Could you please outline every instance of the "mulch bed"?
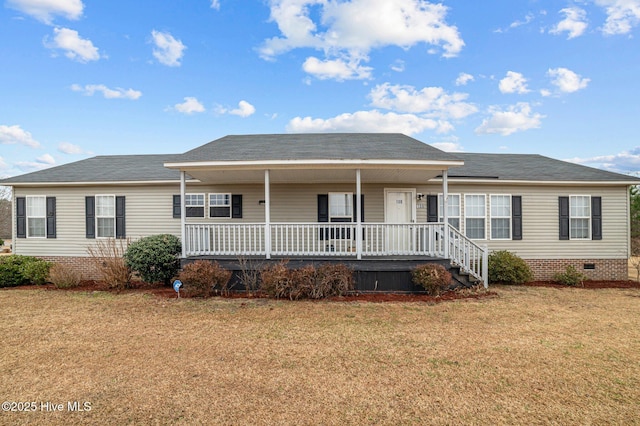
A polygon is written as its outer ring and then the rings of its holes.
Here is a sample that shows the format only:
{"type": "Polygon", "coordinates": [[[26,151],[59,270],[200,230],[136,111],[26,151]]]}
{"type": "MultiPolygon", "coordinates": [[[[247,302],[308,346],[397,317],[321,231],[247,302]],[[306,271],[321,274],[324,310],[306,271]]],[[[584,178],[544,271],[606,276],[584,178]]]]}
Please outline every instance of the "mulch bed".
{"type": "MultiPolygon", "coordinates": [[[[411,302],[438,303],[448,301],[466,299],[482,299],[496,297],[497,293],[493,291],[469,291],[448,291],[437,297],[424,294],[390,293],[377,292],[373,293],[355,293],[350,295],[338,297],[332,297],[324,300],[340,302],[370,302],[374,303],[391,302],[411,302]]],[[[151,294],[161,298],[177,298],[177,294],[171,286],[165,286],[140,282],[135,282],[131,288],[123,290],[111,289],[106,283],[98,281],[84,281],[77,287],[66,289],[58,289],[51,284],[10,287],[18,289],[42,289],[54,291],[79,291],[83,292],[104,291],[119,294],[142,293],[151,294]]],[[[524,286],[560,288],[577,288],[592,289],[615,288],[621,289],[632,288],[640,288],[640,282],[628,280],[630,281],[585,281],[582,286],[574,287],[569,287],[549,281],[536,281],[525,283],[524,286]]],[[[224,296],[216,296],[227,298],[262,299],[267,297],[256,293],[250,294],[243,292],[233,292],[224,296]]]]}

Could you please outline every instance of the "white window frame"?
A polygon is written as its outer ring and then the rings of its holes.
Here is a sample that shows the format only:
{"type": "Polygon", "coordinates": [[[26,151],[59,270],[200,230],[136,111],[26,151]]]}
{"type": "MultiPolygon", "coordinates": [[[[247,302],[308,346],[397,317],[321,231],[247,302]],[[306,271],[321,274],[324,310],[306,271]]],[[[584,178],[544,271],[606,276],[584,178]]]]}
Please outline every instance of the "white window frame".
{"type": "Polygon", "coordinates": [[[27,238],[41,239],[45,239],[47,235],[47,218],[46,213],[47,207],[46,200],[46,196],[36,195],[32,196],[26,196],[25,207],[26,229],[27,234],[27,238]],[[31,232],[29,224],[31,219],[42,219],[44,223],[44,231],[43,235],[31,235],[31,232]],[[42,200],[43,204],[43,215],[30,215],[30,200],[36,200],[34,199],[42,200]]]}
{"type": "Polygon", "coordinates": [[[489,194],[489,211],[490,215],[489,226],[490,230],[489,232],[489,236],[491,240],[511,240],[513,235],[512,217],[513,213],[512,202],[512,194],[489,194]],[[504,219],[508,220],[509,225],[509,233],[508,237],[500,238],[493,236],[493,219],[504,219]],[[493,211],[494,197],[504,197],[509,199],[507,205],[509,212],[509,216],[499,215],[494,215],[493,211]]]}
{"type": "Polygon", "coordinates": [[[104,239],[109,238],[116,238],[116,199],[115,195],[109,194],[95,194],[95,232],[96,238],[104,239]],[[98,198],[110,198],[112,201],[113,211],[113,215],[99,215],[99,205],[98,198]],[[113,219],[113,230],[112,235],[104,236],[100,234],[99,219],[113,219]]]}
{"type": "Polygon", "coordinates": [[[471,193],[469,194],[464,194],[464,235],[473,240],[487,240],[487,194],[471,193]],[[484,223],[484,238],[473,238],[468,236],[467,231],[468,230],[467,223],[467,219],[482,219],[484,223]],[[483,204],[483,215],[480,216],[476,215],[469,215],[467,210],[468,204],[468,197],[482,197],[484,201],[483,204]]]}
{"type": "MultiPolygon", "coordinates": [[[[461,202],[462,198],[461,194],[457,193],[449,193],[448,196],[449,200],[448,205],[448,218],[450,225],[452,219],[458,219],[458,227],[452,224],[459,232],[462,228],[462,217],[461,213],[462,209],[462,205],[461,202]],[[458,201],[457,206],[451,204],[450,202],[453,197],[457,197],[458,201]],[[452,208],[457,208],[457,213],[452,208]]],[[[438,222],[444,222],[444,201],[443,194],[439,192],[438,197],[438,222]]]]}
{"type": "Polygon", "coordinates": [[[185,212],[190,207],[202,207],[203,211],[203,212],[202,216],[191,216],[187,215],[187,217],[200,218],[205,218],[206,216],[206,211],[207,195],[204,193],[186,193],[185,196],[185,212]],[[202,198],[202,205],[192,204],[188,204],[189,197],[193,197],[194,196],[201,196],[202,198]]]}
{"type": "MultiPolygon", "coordinates": [[[[328,212],[329,222],[333,222],[332,218],[333,219],[349,219],[348,221],[353,223],[353,213],[354,209],[353,200],[353,192],[328,192],[328,212]],[[350,206],[351,211],[349,214],[346,212],[342,212],[345,214],[332,214],[332,202],[331,204],[332,197],[344,197],[346,204],[344,205],[345,209],[350,206]]],[[[340,222],[347,222],[344,220],[340,220],[340,222]]]]}
{"type": "Polygon", "coordinates": [[[214,219],[228,219],[232,217],[232,193],[208,193],[207,198],[208,214],[209,218],[214,219]],[[229,207],[229,216],[211,216],[211,207],[229,207]],[[220,196],[227,197],[228,200],[228,204],[211,204],[212,196],[220,196]]]}
{"type": "Polygon", "coordinates": [[[591,240],[592,224],[591,195],[575,195],[569,195],[569,236],[570,240],[591,240]],[[578,237],[574,236],[573,228],[572,223],[574,219],[577,220],[587,220],[587,235],[584,237],[578,237]],[[586,208],[588,214],[585,216],[574,215],[574,200],[578,198],[586,198],[587,200],[586,208]]]}

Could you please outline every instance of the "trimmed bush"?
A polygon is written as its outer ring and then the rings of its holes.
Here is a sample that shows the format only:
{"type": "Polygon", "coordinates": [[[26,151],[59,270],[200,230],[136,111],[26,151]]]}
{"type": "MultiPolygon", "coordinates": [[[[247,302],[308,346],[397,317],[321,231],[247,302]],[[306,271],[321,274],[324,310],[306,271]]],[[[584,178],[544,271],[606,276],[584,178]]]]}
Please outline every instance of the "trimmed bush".
{"type": "Polygon", "coordinates": [[[421,286],[426,290],[427,294],[434,296],[439,296],[445,288],[451,284],[452,276],[450,272],[446,270],[446,268],[440,264],[434,263],[430,263],[428,264],[420,265],[412,270],[412,280],[414,284],[421,286]]]}
{"type": "Polygon", "coordinates": [[[171,279],[176,275],[180,267],[180,261],[179,256],[181,252],[181,245],[180,241],[176,236],[169,234],[160,234],[142,238],[130,244],[124,255],[124,258],[127,266],[139,274],[142,279],[148,283],[152,283],[161,282],[167,285],[170,284],[171,279]]]}
{"type": "Polygon", "coordinates": [[[294,300],[306,298],[319,299],[336,296],[342,296],[353,290],[354,286],[352,270],[343,264],[324,264],[318,267],[310,265],[297,269],[287,269],[287,262],[281,262],[264,269],[261,274],[261,289],[267,296],[278,298],[287,298],[294,300]]]}
{"type": "Polygon", "coordinates": [[[213,263],[205,260],[197,260],[197,261],[187,264],[180,273],[178,278],[183,284],[184,293],[188,297],[208,297],[212,295],[215,288],[219,287],[222,292],[226,292],[227,288],[232,272],[223,268],[216,262],[213,263]]]}
{"type": "Polygon", "coordinates": [[[51,266],[49,270],[49,275],[48,280],[57,288],[64,289],[68,288],[77,287],[80,283],[82,279],[81,273],[67,265],[56,263],[51,266]]]}
{"type": "Polygon", "coordinates": [[[587,280],[589,278],[587,276],[577,271],[575,267],[571,265],[566,267],[565,272],[561,272],[555,273],[552,280],[566,286],[574,286],[583,285],[583,281],[587,280]]]}
{"type": "Polygon", "coordinates": [[[40,284],[46,282],[46,274],[42,278],[42,271],[48,268],[48,263],[35,257],[18,255],[0,256],[0,287],[8,287],[26,285],[31,283],[40,284]]]}
{"type": "Polygon", "coordinates": [[[49,271],[52,265],[51,263],[40,259],[34,259],[28,261],[22,265],[22,272],[25,278],[32,284],[41,285],[47,282],[49,271]]]}
{"type": "Polygon", "coordinates": [[[489,256],[488,261],[488,266],[489,282],[515,285],[519,285],[532,280],[533,275],[529,266],[525,261],[513,253],[506,250],[492,252],[489,256]]]}

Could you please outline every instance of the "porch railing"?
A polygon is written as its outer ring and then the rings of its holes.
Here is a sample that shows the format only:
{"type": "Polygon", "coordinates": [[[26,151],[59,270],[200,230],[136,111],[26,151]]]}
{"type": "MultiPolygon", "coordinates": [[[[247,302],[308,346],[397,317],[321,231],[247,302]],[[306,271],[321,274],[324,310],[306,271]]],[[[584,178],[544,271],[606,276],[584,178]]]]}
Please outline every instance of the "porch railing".
{"type": "MultiPolygon", "coordinates": [[[[361,254],[368,257],[383,256],[418,256],[448,258],[465,272],[486,283],[487,249],[470,240],[453,227],[442,223],[402,224],[376,223],[361,223],[362,234],[361,254]],[[445,232],[448,232],[448,245],[445,247],[445,232]]],[[[357,255],[357,223],[270,223],[271,243],[269,253],[276,256],[331,256],[348,257],[357,255]]],[[[185,240],[187,256],[207,255],[238,256],[262,256],[267,254],[265,232],[267,226],[263,223],[238,223],[236,224],[187,224],[185,240]]]]}

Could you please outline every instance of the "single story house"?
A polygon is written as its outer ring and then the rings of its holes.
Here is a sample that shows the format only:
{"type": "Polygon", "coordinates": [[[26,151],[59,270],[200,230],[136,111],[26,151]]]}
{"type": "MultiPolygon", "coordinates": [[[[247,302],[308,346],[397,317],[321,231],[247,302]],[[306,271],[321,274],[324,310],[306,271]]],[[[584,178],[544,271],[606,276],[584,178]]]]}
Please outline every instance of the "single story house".
{"type": "Polygon", "coordinates": [[[486,256],[492,250],[510,250],[528,262],[536,279],[547,280],[570,264],[592,279],[626,279],[630,252],[629,187],[640,183],[640,179],[536,155],[448,153],[402,134],[347,133],[343,134],[278,134],[226,136],[182,154],[101,156],[1,180],[0,184],[13,186],[14,252],[73,265],[91,276],[87,250],[101,238],[134,239],[160,233],[173,233],[181,239],[183,259],[335,259],[370,270],[391,271],[403,262],[442,259],[487,284],[486,256]]]}

